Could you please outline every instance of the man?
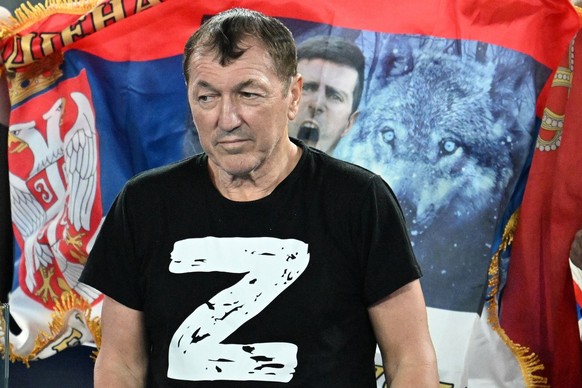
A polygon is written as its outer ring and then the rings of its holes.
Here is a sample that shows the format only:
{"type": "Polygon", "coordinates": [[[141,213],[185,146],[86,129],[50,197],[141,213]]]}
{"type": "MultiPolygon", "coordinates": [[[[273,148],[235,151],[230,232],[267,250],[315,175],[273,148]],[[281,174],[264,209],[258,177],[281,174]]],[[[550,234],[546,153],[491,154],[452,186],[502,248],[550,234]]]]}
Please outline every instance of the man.
{"type": "Polygon", "coordinates": [[[435,356],[427,328],[426,311],[418,278],[420,273],[411,250],[399,208],[387,185],[377,176],[361,168],[336,160],[288,137],[288,121],[296,117],[303,83],[296,69],[296,55],[291,33],[278,21],[253,11],[234,9],[211,18],[186,42],[184,68],[190,106],[204,153],[136,177],[125,186],[107,216],[81,279],[105,293],[102,312],[102,342],[95,369],[95,386],[152,387],[375,387],[373,360],[377,339],[386,363],[387,376],[393,387],[438,387],[435,356]]]}
{"type": "MultiPolygon", "coordinates": [[[[13,243],[12,226],[10,204],[10,194],[9,185],[5,183],[2,187],[0,195],[0,221],[3,225],[0,229],[0,302],[8,302],[8,295],[12,288],[13,266],[13,243]]],[[[10,103],[9,94],[4,67],[0,58],[0,179],[4,182],[8,182],[8,132],[10,113],[10,103]]],[[[8,22],[11,13],[4,7],[0,7],[0,21],[4,22],[8,22]]]]}
{"type": "Polygon", "coordinates": [[[289,135],[294,137],[331,155],[341,138],[349,132],[359,114],[358,108],[362,94],[364,78],[364,56],[358,47],[349,41],[338,37],[323,36],[309,39],[299,45],[297,50],[298,60],[298,70],[303,79],[303,87],[302,96],[297,117],[289,123],[289,135]]]}

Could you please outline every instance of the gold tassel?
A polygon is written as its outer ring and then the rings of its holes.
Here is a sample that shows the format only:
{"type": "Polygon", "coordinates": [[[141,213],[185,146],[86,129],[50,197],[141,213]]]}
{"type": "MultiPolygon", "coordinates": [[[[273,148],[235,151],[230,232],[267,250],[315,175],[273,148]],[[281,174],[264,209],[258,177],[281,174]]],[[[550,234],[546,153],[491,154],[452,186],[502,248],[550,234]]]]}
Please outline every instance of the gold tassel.
{"type": "Polygon", "coordinates": [[[81,15],[90,11],[103,1],[101,0],[45,0],[44,4],[39,4],[33,5],[28,1],[20,5],[15,11],[8,21],[0,21],[0,40],[13,36],[47,17],[58,13],[65,14],[81,15]]]}
{"type": "MultiPolygon", "coordinates": [[[[30,362],[34,360],[46,347],[52,345],[66,327],[66,322],[69,314],[76,312],[82,316],[83,321],[93,338],[98,349],[100,348],[101,342],[101,333],[100,318],[96,317],[92,318],[92,309],[90,303],[83,298],[72,292],[66,292],[61,295],[60,300],[55,301],[54,311],[51,317],[52,319],[49,325],[49,333],[44,332],[40,332],[35,340],[33,349],[28,355],[14,355],[11,344],[10,361],[20,361],[30,368],[30,362]]],[[[92,358],[96,358],[97,349],[93,354],[92,358]]]]}
{"type": "Polygon", "coordinates": [[[528,347],[517,344],[512,341],[500,324],[498,314],[498,305],[497,298],[500,284],[499,263],[501,255],[512,244],[517,227],[519,216],[519,209],[514,212],[505,226],[501,242],[499,247],[493,256],[489,269],[489,278],[488,282],[489,290],[487,297],[487,301],[488,321],[494,330],[512,351],[518,361],[526,387],[531,388],[550,388],[547,378],[534,374],[537,372],[544,370],[545,368],[538,355],[531,351],[528,347]]]}

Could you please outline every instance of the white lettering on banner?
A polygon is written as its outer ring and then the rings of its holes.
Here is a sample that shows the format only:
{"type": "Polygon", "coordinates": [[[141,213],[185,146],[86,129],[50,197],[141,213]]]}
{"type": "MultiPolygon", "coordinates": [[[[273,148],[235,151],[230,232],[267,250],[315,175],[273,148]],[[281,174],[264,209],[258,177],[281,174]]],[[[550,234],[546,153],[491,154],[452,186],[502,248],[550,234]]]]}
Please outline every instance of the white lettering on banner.
{"type": "Polygon", "coordinates": [[[182,323],[172,338],[169,351],[168,378],[196,381],[221,380],[289,382],[292,378],[297,364],[297,345],[289,343],[223,344],[224,340],[245,323],[257,315],[301,275],[307,267],[309,260],[308,245],[298,240],[262,237],[252,238],[226,238],[206,237],[177,241],[172,252],[169,269],[171,273],[211,272],[239,273],[245,275],[238,283],[218,293],[204,304],[199,306],[182,323]]]}

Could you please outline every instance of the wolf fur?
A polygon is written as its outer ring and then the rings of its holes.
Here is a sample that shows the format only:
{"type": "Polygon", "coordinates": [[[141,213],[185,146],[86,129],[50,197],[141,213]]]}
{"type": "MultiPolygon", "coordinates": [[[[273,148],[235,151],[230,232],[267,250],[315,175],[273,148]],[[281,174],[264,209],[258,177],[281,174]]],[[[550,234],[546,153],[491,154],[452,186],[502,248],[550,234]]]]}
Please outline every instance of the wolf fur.
{"type": "Polygon", "coordinates": [[[372,75],[375,84],[348,145],[344,150],[343,158],[364,166],[383,176],[394,190],[404,212],[414,249],[425,275],[422,281],[428,306],[471,311],[476,311],[481,300],[489,263],[491,243],[498,220],[514,184],[515,171],[520,169],[532,136],[525,129],[532,124],[535,103],[533,91],[525,90],[523,96],[516,92],[517,82],[527,83],[526,79],[507,78],[508,74],[496,63],[443,52],[398,49],[385,56],[380,72],[372,75]],[[521,121],[520,115],[531,118],[528,123],[521,121]],[[526,111],[517,114],[519,103],[526,111]],[[402,53],[402,58],[395,57],[394,52],[402,53]]]}

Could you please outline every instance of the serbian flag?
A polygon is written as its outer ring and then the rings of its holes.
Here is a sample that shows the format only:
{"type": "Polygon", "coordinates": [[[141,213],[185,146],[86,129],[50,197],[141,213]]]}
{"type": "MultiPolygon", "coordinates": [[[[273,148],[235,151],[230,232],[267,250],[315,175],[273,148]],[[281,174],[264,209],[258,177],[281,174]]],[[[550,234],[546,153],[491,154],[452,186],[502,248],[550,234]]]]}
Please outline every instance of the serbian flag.
{"type": "Polygon", "coordinates": [[[544,110],[531,168],[519,214],[510,257],[507,281],[501,300],[500,322],[508,336],[515,342],[527,347],[531,357],[535,354],[546,369],[538,374],[547,376],[548,386],[563,387],[581,386],[582,378],[582,349],[578,324],[579,315],[576,310],[576,294],[581,301],[579,283],[573,288],[569,260],[569,250],[575,234],[582,226],[582,153],[582,122],[580,112],[582,100],[582,35],[579,31],[571,42],[554,74],[550,91],[544,110]]]}
{"type": "Polygon", "coordinates": [[[157,2],[75,2],[47,2],[47,6],[23,7],[15,13],[16,18],[4,25],[2,58],[9,89],[11,109],[7,148],[11,214],[16,250],[13,261],[15,277],[9,300],[16,330],[11,335],[11,359],[28,363],[33,360],[46,358],[76,344],[100,342],[99,318],[101,295],[97,291],[77,282],[103,217],[117,193],[126,180],[138,172],[174,161],[185,155],[184,139],[188,120],[184,81],[179,71],[181,58],[176,54],[151,57],[152,46],[134,45],[137,50],[127,50],[132,43],[123,28],[110,37],[97,35],[124,20],[150,10],[157,2]],[[76,45],[94,35],[102,49],[97,54],[76,49],[76,45]],[[117,57],[106,56],[111,49],[117,57]]]}
{"type": "MultiPolygon", "coordinates": [[[[481,319],[492,253],[498,251],[497,233],[505,227],[505,215],[521,186],[537,136],[536,107],[545,102],[548,81],[579,25],[569,0],[520,2],[511,0],[383,1],[320,0],[309,2],[298,0],[283,3],[254,0],[206,1],[178,0],[113,0],[89,2],[48,2],[45,7],[24,10],[11,25],[4,26],[1,56],[9,84],[12,108],[8,150],[12,224],[18,248],[13,260],[17,274],[10,297],[14,319],[22,331],[13,335],[13,357],[23,361],[44,358],[73,344],[99,343],[99,312],[102,295],[76,281],[105,213],[125,181],[138,172],[170,162],[201,150],[190,116],[181,65],[183,44],[205,19],[233,6],[255,9],[280,19],[293,33],[298,45],[315,36],[336,36],[356,45],[366,59],[358,119],[336,147],[333,156],[359,164],[385,177],[402,205],[415,252],[424,272],[422,283],[428,307],[430,331],[437,351],[440,378],[444,386],[508,386],[509,378],[521,387],[526,379],[519,366],[521,361],[500,335],[481,319]]],[[[378,387],[386,384],[377,358],[378,387]]]]}

